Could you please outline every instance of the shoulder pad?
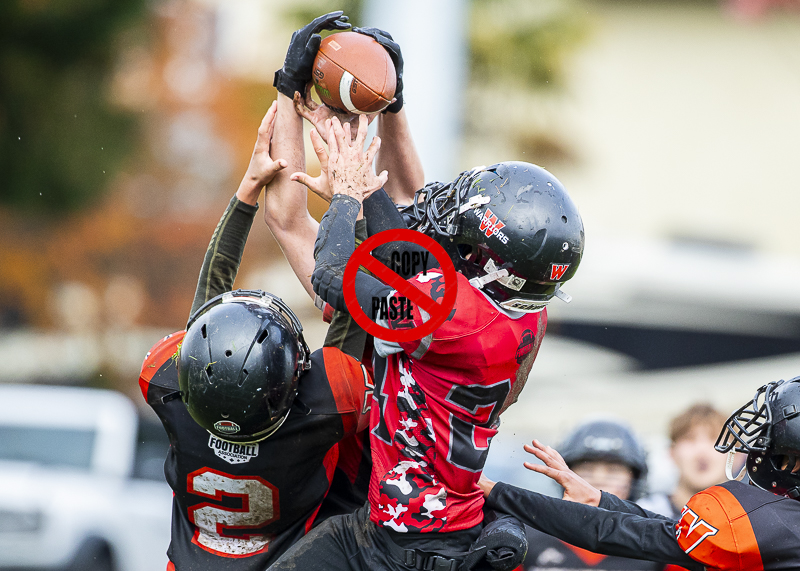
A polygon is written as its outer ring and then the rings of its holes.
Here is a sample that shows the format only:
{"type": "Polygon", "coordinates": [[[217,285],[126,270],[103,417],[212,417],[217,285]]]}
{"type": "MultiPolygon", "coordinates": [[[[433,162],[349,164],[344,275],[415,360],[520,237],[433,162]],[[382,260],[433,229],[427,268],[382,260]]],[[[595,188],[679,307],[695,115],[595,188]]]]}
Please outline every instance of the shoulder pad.
{"type": "Polygon", "coordinates": [[[682,510],[681,517],[676,527],[676,535],[679,546],[692,558],[710,568],[722,570],[759,570],[763,569],[760,551],[751,523],[743,507],[728,490],[720,486],[714,486],[693,496],[682,510]]]}

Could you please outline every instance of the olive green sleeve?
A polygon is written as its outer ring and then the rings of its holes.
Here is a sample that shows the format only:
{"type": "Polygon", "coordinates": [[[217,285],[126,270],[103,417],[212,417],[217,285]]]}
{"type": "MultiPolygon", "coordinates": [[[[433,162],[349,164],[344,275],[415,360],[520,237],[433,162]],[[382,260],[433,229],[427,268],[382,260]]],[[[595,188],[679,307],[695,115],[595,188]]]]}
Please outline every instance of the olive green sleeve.
{"type": "Polygon", "coordinates": [[[238,271],[247,238],[257,211],[258,207],[241,202],[234,195],[222,216],[213,234],[205,256],[198,281],[190,316],[206,302],[218,295],[231,290],[238,271]]]}
{"type": "MultiPolygon", "coordinates": [[[[336,310],[334,314],[324,342],[324,347],[336,347],[345,353],[360,361],[362,358],[367,334],[355,321],[349,313],[336,310]]],[[[366,220],[357,220],[355,227],[355,244],[357,248],[367,237],[366,220]]]]}

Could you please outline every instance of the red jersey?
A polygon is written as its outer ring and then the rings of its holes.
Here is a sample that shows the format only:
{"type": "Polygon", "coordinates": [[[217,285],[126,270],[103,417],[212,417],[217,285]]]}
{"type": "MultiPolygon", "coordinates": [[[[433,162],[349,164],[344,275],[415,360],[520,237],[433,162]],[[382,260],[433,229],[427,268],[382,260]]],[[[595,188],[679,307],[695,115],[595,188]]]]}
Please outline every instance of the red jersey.
{"type": "MultiPolygon", "coordinates": [[[[546,328],[546,312],[523,314],[513,318],[502,312],[479,290],[473,287],[463,275],[457,274],[458,292],[453,313],[435,332],[421,340],[398,344],[402,351],[375,363],[376,383],[370,421],[373,468],[369,492],[372,521],[398,532],[447,532],[471,528],[483,521],[483,495],[477,484],[491,441],[497,430],[499,413],[509,394],[516,394],[515,387],[521,364],[534,359],[546,328]]],[[[440,270],[431,270],[408,281],[436,301],[444,296],[444,280],[440,270]]],[[[429,317],[416,306],[412,309],[414,326],[420,326],[429,317]]],[[[394,321],[389,326],[398,329],[410,326],[410,322],[394,321]]]]}
{"type": "Polygon", "coordinates": [[[730,481],[707,489],[694,495],[683,509],[681,518],[676,526],[677,541],[682,550],[709,570],[740,571],[786,570],[800,568],[800,502],[736,481],[730,481]]]}

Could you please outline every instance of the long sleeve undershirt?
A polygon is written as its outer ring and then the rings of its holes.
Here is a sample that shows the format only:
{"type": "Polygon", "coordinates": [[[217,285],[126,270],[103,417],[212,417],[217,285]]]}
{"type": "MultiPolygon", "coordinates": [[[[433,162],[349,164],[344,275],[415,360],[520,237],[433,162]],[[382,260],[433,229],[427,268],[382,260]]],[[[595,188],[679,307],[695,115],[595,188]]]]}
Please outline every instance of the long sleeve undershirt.
{"type": "MultiPolygon", "coordinates": [[[[249,232],[258,209],[258,205],[250,205],[241,201],[234,194],[213,233],[203,261],[190,314],[191,315],[205,303],[218,295],[232,290],[239,268],[249,232]]],[[[361,359],[366,338],[366,334],[354,321],[348,313],[335,310],[324,346],[334,346],[357,359],[361,359]]],[[[360,221],[355,228],[355,233],[359,242],[366,238],[366,224],[360,221]]]]}
{"type": "Polygon", "coordinates": [[[486,501],[487,506],[514,516],[531,527],[581,548],[600,554],[647,560],[678,565],[691,570],[703,571],[703,567],[685,553],[678,544],[675,534],[676,521],[652,513],[604,492],[599,507],[590,506],[549,497],[503,483],[497,483],[486,501]]]}

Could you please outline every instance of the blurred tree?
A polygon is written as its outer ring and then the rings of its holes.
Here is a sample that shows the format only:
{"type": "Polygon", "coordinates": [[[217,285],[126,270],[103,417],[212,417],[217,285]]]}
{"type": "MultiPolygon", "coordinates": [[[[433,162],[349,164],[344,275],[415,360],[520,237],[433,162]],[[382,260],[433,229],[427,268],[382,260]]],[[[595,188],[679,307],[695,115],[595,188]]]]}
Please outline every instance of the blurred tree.
{"type": "Polygon", "coordinates": [[[469,34],[472,75],[481,83],[503,83],[520,86],[557,86],[560,81],[565,56],[583,40],[588,30],[588,19],[574,2],[557,0],[531,2],[527,0],[473,0],[469,34]]]}
{"type": "Polygon", "coordinates": [[[0,182],[0,204],[26,211],[54,211],[79,208],[104,190],[121,161],[135,143],[136,120],[131,114],[112,108],[106,96],[108,81],[115,62],[115,38],[120,30],[133,24],[144,14],[145,0],[3,0],[0,4],[0,182]]]}
{"type": "MultiPolygon", "coordinates": [[[[298,0],[291,4],[285,13],[286,18],[290,25],[296,29],[308,23],[318,16],[337,10],[341,10],[350,17],[350,22],[356,27],[362,25],[361,18],[364,0],[314,0],[310,1],[298,0]]],[[[320,34],[324,37],[332,32],[324,31],[320,34]]]]}

